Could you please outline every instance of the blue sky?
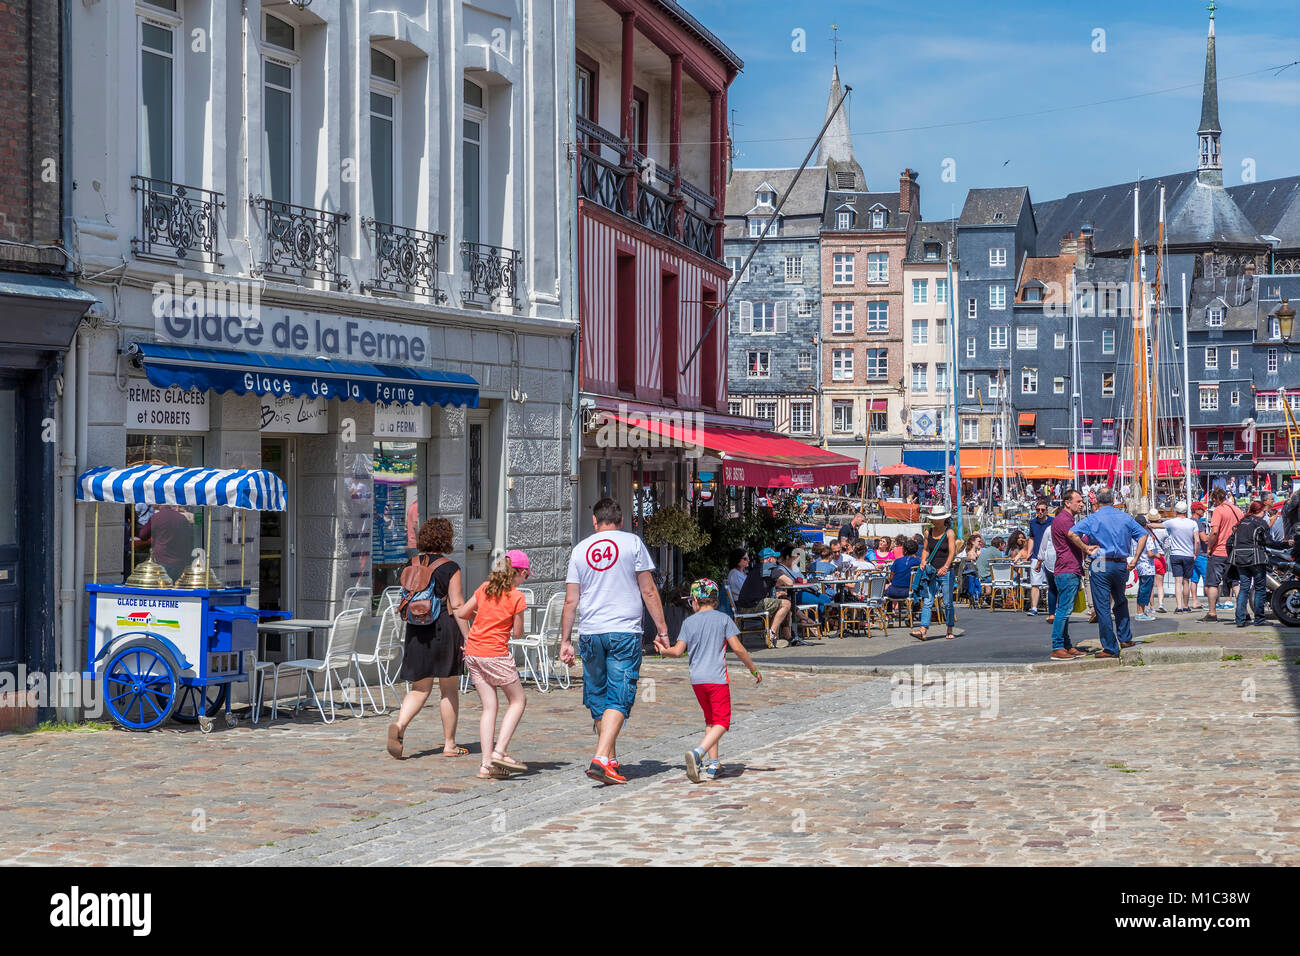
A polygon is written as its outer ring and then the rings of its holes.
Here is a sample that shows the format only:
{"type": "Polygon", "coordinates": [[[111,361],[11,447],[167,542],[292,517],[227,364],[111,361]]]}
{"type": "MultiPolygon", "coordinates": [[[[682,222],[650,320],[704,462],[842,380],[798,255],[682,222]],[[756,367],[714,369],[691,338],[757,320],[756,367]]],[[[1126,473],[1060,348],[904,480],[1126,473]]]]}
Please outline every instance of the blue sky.
{"type": "MultiPolygon", "coordinates": [[[[902,168],[919,170],[924,218],[934,221],[960,212],[967,188],[1026,184],[1035,200],[1057,199],[1070,191],[1194,169],[1208,14],[1204,0],[1096,0],[1090,3],[948,0],[900,3],[880,0],[803,0],[798,4],[720,0],[684,0],[684,5],[746,62],[730,91],[739,167],[797,166],[824,118],[832,65],[830,24],[838,24],[840,75],[854,90],[849,100],[855,151],[871,189],[896,190],[902,168]],[[995,118],[1054,109],[1042,115],[923,130],[894,130],[995,118]],[[1086,108],[1060,109],[1155,91],[1167,92],[1086,108]],[[956,182],[941,181],[944,159],[955,160],[956,182]],[[806,53],[792,52],[795,29],[806,31],[806,53]],[[1094,52],[1096,30],[1104,31],[1105,52],[1094,52]]],[[[1215,16],[1225,186],[1243,183],[1243,160],[1253,160],[1256,181],[1300,174],[1300,64],[1280,73],[1255,71],[1300,59],[1300,0],[1223,0],[1215,16]]]]}

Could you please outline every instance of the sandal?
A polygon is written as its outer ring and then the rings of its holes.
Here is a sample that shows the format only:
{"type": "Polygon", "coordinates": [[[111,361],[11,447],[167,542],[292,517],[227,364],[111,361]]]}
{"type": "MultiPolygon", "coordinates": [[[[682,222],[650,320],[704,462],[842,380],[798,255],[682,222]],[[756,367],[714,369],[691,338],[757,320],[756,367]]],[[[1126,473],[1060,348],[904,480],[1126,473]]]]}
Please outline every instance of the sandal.
{"type": "Polygon", "coordinates": [[[442,755],[444,757],[455,757],[467,755],[469,752],[466,748],[458,746],[453,750],[449,751],[444,748],[442,755]]]}
{"type": "Polygon", "coordinates": [[[765,637],[765,644],[768,649],[775,649],[777,646],[777,641],[776,632],[770,628],[765,637]]]}
{"type": "Polygon", "coordinates": [[[924,642],[927,638],[926,634],[922,631],[918,630],[913,630],[915,631],[910,632],[910,636],[920,641],[924,642]]]}
{"type": "Polygon", "coordinates": [[[507,771],[487,764],[481,764],[480,768],[476,776],[480,779],[505,779],[509,775],[507,771]]]}
{"type": "Polygon", "coordinates": [[[494,750],[492,756],[490,763],[494,767],[516,772],[524,772],[528,769],[527,765],[514,758],[508,753],[498,756],[502,752],[494,750]]]}
{"type": "Polygon", "coordinates": [[[403,743],[404,735],[395,721],[388,726],[386,750],[395,759],[403,759],[403,743]]]}
{"type": "Polygon", "coordinates": [[[954,632],[950,631],[946,633],[945,639],[955,639],[956,636],[954,632]]]}

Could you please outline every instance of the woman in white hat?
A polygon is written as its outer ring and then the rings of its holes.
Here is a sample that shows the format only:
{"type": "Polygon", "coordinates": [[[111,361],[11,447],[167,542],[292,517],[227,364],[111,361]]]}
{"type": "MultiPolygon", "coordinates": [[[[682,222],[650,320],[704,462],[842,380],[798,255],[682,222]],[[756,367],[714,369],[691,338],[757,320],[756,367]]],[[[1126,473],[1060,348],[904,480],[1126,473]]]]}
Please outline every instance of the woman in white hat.
{"type": "Polygon", "coordinates": [[[946,637],[951,640],[954,636],[955,612],[953,600],[953,581],[952,566],[957,554],[955,533],[951,525],[951,513],[943,505],[936,505],[929,512],[931,526],[924,537],[919,575],[919,582],[923,596],[920,628],[911,632],[911,636],[922,641],[926,640],[934,602],[942,588],[944,620],[947,630],[946,637]]]}

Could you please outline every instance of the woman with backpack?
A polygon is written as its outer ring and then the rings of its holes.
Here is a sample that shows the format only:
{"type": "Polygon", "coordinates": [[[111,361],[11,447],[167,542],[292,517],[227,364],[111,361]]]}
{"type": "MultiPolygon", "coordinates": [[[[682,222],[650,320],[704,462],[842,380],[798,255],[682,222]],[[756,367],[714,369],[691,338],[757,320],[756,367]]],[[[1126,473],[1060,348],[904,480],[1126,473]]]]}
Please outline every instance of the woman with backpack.
{"type": "Polygon", "coordinates": [[[399,679],[409,682],[410,690],[403,698],[397,720],[388,727],[387,750],[394,758],[402,759],[404,731],[423,708],[437,679],[440,693],[440,711],[444,733],[443,756],[463,756],[469,752],[456,744],[459,678],[463,663],[463,644],[469,630],[468,624],[453,615],[464,603],[461,568],[444,555],[453,548],[454,534],[451,522],[444,518],[433,518],[422,523],[417,536],[417,552],[401,573],[402,592],[398,612],[406,624],[405,649],[399,679]]]}
{"type": "Polygon", "coordinates": [[[512,549],[494,562],[489,578],[456,613],[458,620],[473,621],[465,646],[465,662],[482,704],[480,735],[483,759],[477,776],[482,779],[502,778],[510,773],[527,771],[527,767],[508,753],[509,742],[524,713],[526,697],[508,641],[523,638],[526,598],[517,586],[530,576],[530,561],[524,552],[512,549]],[[506,694],[507,706],[499,737],[494,735],[498,705],[498,688],[506,694]]]}

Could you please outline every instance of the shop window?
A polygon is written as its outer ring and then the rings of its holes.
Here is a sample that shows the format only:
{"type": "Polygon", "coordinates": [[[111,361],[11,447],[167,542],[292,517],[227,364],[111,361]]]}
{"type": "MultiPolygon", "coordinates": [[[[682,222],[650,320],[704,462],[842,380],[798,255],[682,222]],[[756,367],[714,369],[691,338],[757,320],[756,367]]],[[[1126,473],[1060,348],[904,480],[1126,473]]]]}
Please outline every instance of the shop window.
{"type": "MultiPolygon", "coordinates": [[[[125,529],[124,568],[127,575],[134,564],[152,557],[175,579],[192,560],[192,550],[204,545],[204,522],[209,516],[208,509],[189,507],[157,507],[141,503],[124,507],[125,529]],[[178,514],[185,520],[179,522],[174,516],[178,514]]],[[[185,467],[202,466],[204,439],[200,436],[127,434],[126,465],[152,464],[185,467]]]]}
{"type": "Polygon", "coordinates": [[[422,520],[419,488],[424,478],[422,463],[424,445],[419,442],[375,442],[373,446],[373,491],[374,513],[372,532],[373,591],[380,595],[385,588],[399,585],[401,569],[415,549],[416,536],[422,520]]]}

